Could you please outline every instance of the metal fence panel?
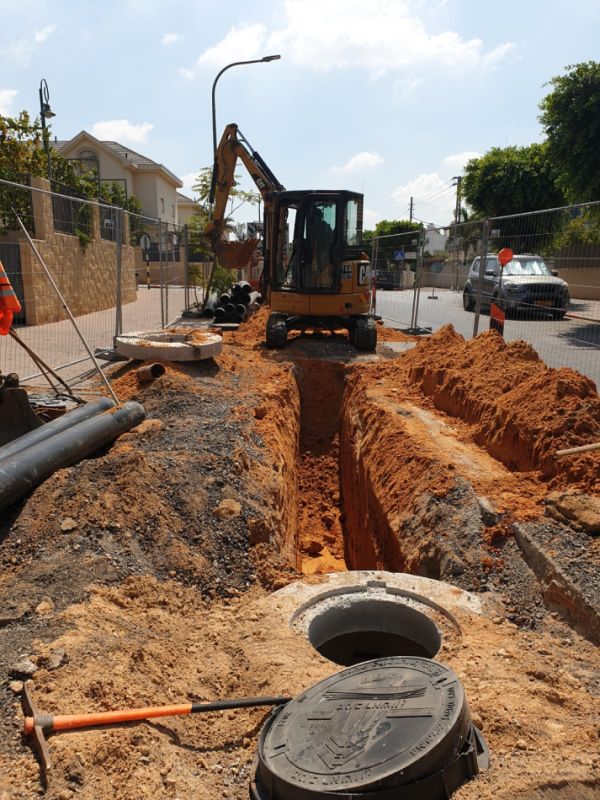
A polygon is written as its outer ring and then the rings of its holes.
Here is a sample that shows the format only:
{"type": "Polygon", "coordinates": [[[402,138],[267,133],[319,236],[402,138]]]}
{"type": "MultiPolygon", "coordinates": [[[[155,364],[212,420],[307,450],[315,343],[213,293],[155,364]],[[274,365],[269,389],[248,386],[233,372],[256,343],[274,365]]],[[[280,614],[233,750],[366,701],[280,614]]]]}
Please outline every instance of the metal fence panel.
{"type": "MultiPolygon", "coordinates": [[[[410,266],[414,282],[413,290],[406,289],[405,281],[396,281],[391,291],[378,291],[376,310],[390,324],[417,332],[434,331],[446,324],[451,324],[466,339],[495,325],[489,318],[492,301],[507,316],[502,334],[507,341],[522,339],[530,343],[548,365],[555,367],[569,366],[587,375],[600,385],[600,202],[486,220],[475,220],[443,228],[425,227],[421,233],[419,254],[410,266]],[[496,256],[503,247],[513,249],[513,259],[502,270],[496,256]],[[428,245],[435,241],[435,250],[428,245]]],[[[374,254],[384,248],[387,256],[402,238],[379,237],[373,244],[374,254]]]]}
{"type": "MultiPolygon", "coordinates": [[[[70,379],[88,370],[92,364],[85,347],[69,319],[44,269],[33,251],[35,247],[73,314],[82,333],[92,350],[112,351],[115,335],[123,331],[148,330],[164,327],[184,309],[188,257],[182,251],[187,239],[182,228],[131,214],[117,207],[78,198],[48,189],[48,182],[33,178],[31,187],[0,180],[0,192],[10,193],[14,210],[3,220],[0,235],[0,256],[24,309],[12,327],[18,336],[51,367],[70,379]],[[153,282],[147,282],[146,265],[140,245],[140,236],[147,232],[157,249],[158,259],[153,282]],[[22,219],[27,229],[35,232],[32,247],[17,220],[30,208],[30,219],[22,219]],[[90,223],[86,231],[76,226],[83,219],[90,223]]],[[[37,381],[41,370],[12,337],[0,337],[0,371],[16,372],[23,381],[37,381]]]]}

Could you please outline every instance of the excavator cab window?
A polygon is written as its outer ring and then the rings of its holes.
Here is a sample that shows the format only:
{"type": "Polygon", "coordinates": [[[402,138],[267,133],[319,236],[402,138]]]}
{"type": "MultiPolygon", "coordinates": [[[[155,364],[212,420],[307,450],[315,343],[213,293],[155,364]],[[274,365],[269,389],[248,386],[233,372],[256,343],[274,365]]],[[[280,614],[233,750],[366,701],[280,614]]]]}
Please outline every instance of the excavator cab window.
{"type": "Polygon", "coordinates": [[[357,200],[353,199],[349,199],[346,204],[345,213],[344,242],[345,246],[353,247],[360,246],[361,242],[361,232],[359,222],[359,204],[357,200]]]}
{"type": "Polygon", "coordinates": [[[339,290],[341,278],[341,266],[344,258],[357,258],[356,251],[360,248],[362,235],[362,196],[341,192],[298,192],[282,193],[273,212],[274,237],[272,241],[274,257],[270,273],[273,277],[273,285],[283,290],[313,293],[334,293],[339,290]],[[291,233],[292,242],[287,242],[291,233]]]}
{"type": "Polygon", "coordinates": [[[336,277],[334,245],[336,241],[336,235],[338,208],[336,200],[314,200],[309,203],[306,209],[302,234],[300,266],[302,287],[308,289],[333,289],[336,283],[336,277]]]}
{"type": "Polygon", "coordinates": [[[297,211],[297,205],[282,205],[279,209],[279,216],[278,220],[276,268],[277,284],[283,288],[290,289],[297,288],[298,260],[297,254],[294,250],[294,235],[297,211]]]}

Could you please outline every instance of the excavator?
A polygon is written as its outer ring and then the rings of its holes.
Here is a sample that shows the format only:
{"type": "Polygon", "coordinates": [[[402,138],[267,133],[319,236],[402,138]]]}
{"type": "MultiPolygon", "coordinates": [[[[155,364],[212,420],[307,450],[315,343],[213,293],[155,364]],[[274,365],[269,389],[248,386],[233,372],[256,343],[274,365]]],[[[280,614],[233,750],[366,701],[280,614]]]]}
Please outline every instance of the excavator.
{"type": "Polygon", "coordinates": [[[266,345],[270,348],[285,348],[289,330],[347,330],[351,341],[358,350],[374,351],[377,343],[377,325],[371,312],[371,265],[362,247],[363,194],[342,190],[286,190],[257,151],[253,149],[236,124],[226,126],[216,151],[210,196],[211,214],[205,232],[221,265],[229,269],[240,269],[248,263],[257,245],[257,239],[229,243],[224,235],[227,202],[235,180],[235,169],[239,158],[260,192],[264,206],[263,245],[264,264],[261,281],[261,290],[272,310],[266,326],[266,345]]]}

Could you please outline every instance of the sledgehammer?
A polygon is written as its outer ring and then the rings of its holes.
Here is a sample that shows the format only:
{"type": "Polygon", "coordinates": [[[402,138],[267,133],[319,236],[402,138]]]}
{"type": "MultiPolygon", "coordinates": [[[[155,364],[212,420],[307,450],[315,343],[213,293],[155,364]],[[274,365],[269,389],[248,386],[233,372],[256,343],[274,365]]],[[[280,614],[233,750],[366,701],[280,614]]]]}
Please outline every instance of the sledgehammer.
{"type": "Polygon", "coordinates": [[[69,730],[127,723],[160,717],[173,716],[250,707],[284,705],[293,698],[283,696],[265,697],[253,697],[214,701],[205,703],[189,703],[174,705],[159,706],[80,714],[56,715],[39,713],[33,703],[27,684],[24,684],[22,696],[22,704],[25,715],[24,734],[33,736],[41,760],[44,777],[46,777],[51,768],[51,757],[46,735],[54,731],[69,730]]]}

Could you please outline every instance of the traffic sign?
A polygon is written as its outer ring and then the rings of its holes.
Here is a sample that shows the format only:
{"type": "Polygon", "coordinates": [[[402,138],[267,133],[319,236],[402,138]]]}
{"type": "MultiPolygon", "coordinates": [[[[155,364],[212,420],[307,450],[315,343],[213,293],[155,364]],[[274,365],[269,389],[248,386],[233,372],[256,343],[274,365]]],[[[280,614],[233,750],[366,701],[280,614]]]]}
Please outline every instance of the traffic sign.
{"type": "Polygon", "coordinates": [[[404,252],[404,248],[402,248],[394,252],[394,260],[396,261],[400,261],[404,260],[405,256],[404,252]]]}

